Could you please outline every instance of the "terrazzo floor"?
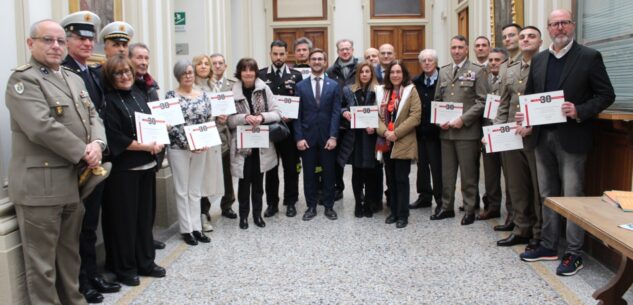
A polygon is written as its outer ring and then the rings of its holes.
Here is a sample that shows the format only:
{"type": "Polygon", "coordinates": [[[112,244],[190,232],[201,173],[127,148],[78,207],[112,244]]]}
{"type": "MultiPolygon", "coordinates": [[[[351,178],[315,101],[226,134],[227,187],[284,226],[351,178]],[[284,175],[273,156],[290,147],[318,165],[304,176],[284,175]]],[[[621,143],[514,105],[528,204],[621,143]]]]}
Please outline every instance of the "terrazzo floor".
{"type": "MultiPolygon", "coordinates": [[[[385,224],[386,212],[380,212],[372,218],[354,218],[353,213],[354,203],[351,185],[346,185],[344,200],[334,203],[339,219],[331,222],[323,214],[323,208],[319,205],[317,218],[307,222],[300,220],[305,209],[301,195],[297,217],[287,219],[284,208],[274,217],[265,219],[267,226],[259,229],[251,222],[248,230],[238,229],[238,221],[221,217],[217,203],[212,208],[214,232],[210,233],[211,243],[192,247],[182,243],[176,227],[157,233],[157,238],[166,241],[167,248],[157,252],[157,263],[167,268],[167,277],[161,279],[141,278],[141,287],[124,287],[120,293],[105,295],[104,304],[583,304],[596,304],[591,295],[595,289],[608,281],[613,273],[590,257],[585,256],[585,269],[575,276],[562,278],[554,274],[558,262],[524,263],[517,258],[523,247],[506,248],[496,247],[495,241],[506,236],[491,229],[500,220],[478,221],[469,226],[460,226],[461,212],[453,219],[430,222],[431,209],[412,210],[408,227],[401,229],[385,224]]],[[[415,200],[415,164],[411,171],[411,199],[415,200]]],[[[346,182],[351,181],[351,167],[345,169],[346,182]]],[[[628,302],[633,304],[633,296],[630,289],[626,296],[628,302]]]]}

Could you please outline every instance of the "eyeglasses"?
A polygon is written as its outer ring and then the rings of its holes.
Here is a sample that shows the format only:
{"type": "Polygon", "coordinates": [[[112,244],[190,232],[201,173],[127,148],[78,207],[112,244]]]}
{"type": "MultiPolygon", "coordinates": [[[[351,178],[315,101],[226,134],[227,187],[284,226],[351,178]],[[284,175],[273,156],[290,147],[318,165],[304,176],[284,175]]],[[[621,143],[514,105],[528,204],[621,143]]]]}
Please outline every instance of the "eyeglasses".
{"type": "Polygon", "coordinates": [[[57,38],[48,36],[45,36],[41,37],[32,37],[32,39],[37,40],[41,40],[45,45],[50,46],[54,45],[55,41],[61,47],[65,47],[67,43],[67,42],[66,38],[57,38]]]}
{"type": "Polygon", "coordinates": [[[352,49],[350,48],[341,48],[337,50],[343,52],[352,51],[352,49]]]}
{"type": "Polygon", "coordinates": [[[316,62],[322,61],[326,61],[325,60],[324,58],[311,58],[308,60],[316,62]]]}
{"type": "Polygon", "coordinates": [[[132,76],[132,72],[130,69],[126,69],[124,70],[115,72],[112,74],[114,78],[119,79],[123,78],[123,76],[131,77],[132,76]]]}
{"type": "Polygon", "coordinates": [[[549,23],[548,26],[552,28],[556,28],[561,27],[559,26],[565,27],[569,26],[574,23],[572,20],[561,20],[563,21],[558,21],[549,23]]]}

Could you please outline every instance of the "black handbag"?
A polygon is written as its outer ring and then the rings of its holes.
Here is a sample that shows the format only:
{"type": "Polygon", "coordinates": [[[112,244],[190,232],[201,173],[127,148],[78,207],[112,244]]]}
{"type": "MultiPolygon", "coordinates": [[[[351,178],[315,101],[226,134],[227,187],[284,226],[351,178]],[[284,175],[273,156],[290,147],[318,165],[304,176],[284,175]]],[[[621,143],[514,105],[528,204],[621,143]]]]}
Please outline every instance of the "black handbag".
{"type": "MultiPolygon", "coordinates": [[[[284,121],[280,119],[280,121],[267,124],[269,127],[269,138],[273,143],[277,143],[282,141],[287,138],[290,134],[290,130],[284,121]]],[[[268,112],[268,106],[267,97],[265,89],[263,93],[265,104],[265,111],[268,112]]]]}

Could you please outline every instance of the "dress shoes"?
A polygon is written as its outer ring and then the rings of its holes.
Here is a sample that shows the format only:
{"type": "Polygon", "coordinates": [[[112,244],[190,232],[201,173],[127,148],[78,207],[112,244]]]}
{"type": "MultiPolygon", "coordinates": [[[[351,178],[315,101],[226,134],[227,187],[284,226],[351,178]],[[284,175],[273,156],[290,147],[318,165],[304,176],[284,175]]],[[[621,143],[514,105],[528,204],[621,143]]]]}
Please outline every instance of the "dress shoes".
{"type": "Polygon", "coordinates": [[[407,226],[408,222],[408,220],[406,219],[400,219],[398,220],[397,220],[396,224],[396,228],[405,228],[407,226]]]}
{"type": "Polygon", "coordinates": [[[194,236],[190,233],[182,233],[181,235],[186,244],[193,246],[198,245],[198,242],[194,236]]]}
{"type": "Polygon", "coordinates": [[[468,213],[464,215],[461,221],[461,225],[469,225],[474,223],[475,219],[475,214],[473,213],[468,213]]]}
{"type": "Polygon", "coordinates": [[[289,217],[295,217],[297,213],[295,206],[295,204],[289,204],[288,206],[287,204],[286,216],[289,217]]]}
{"type": "Polygon", "coordinates": [[[314,207],[309,207],[304,214],[301,220],[308,221],[312,219],[317,215],[316,208],[314,207]]]}
{"type": "Polygon", "coordinates": [[[333,220],[337,220],[337,213],[331,208],[326,208],[324,212],[324,214],[328,219],[333,220]]]}
{"type": "Polygon", "coordinates": [[[369,218],[373,217],[373,211],[372,207],[368,204],[365,204],[363,207],[363,216],[367,218],[369,218]]]}
{"type": "Polygon", "coordinates": [[[242,229],[248,229],[248,221],[246,217],[242,218],[240,218],[239,224],[239,228],[242,229]]]}
{"type": "Polygon", "coordinates": [[[525,252],[532,251],[538,248],[540,244],[540,240],[538,239],[530,239],[530,240],[526,246],[525,248],[525,252]]]}
{"type": "Polygon", "coordinates": [[[89,285],[85,285],[87,286],[81,286],[79,290],[86,300],[87,303],[99,303],[103,302],[104,298],[102,294],[100,293],[95,289],[89,285]]]}
{"type": "Polygon", "coordinates": [[[203,243],[210,243],[211,241],[209,237],[202,232],[198,231],[193,231],[192,234],[197,241],[203,243]]]}
{"type": "Polygon", "coordinates": [[[231,209],[233,208],[229,208],[222,210],[221,215],[224,217],[231,219],[235,219],[237,218],[237,214],[231,209]]]}
{"type": "Polygon", "coordinates": [[[261,228],[265,227],[266,225],[266,224],[262,218],[261,216],[253,216],[253,220],[255,225],[261,228]]]}
{"type": "Polygon", "coordinates": [[[530,239],[528,237],[524,237],[513,234],[510,234],[508,237],[497,241],[497,246],[503,247],[507,247],[516,245],[521,244],[528,244],[530,239]]]}
{"type": "Polygon", "coordinates": [[[477,215],[477,220],[486,220],[494,218],[500,218],[500,211],[498,210],[487,209],[477,215]]]}
{"type": "Polygon", "coordinates": [[[430,220],[439,220],[447,218],[453,218],[455,217],[455,213],[453,210],[449,211],[441,208],[440,209],[436,214],[430,216],[430,220]]]}
{"type": "Polygon", "coordinates": [[[271,217],[275,215],[279,210],[277,205],[276,204],[274,205],[268,205],[264,213],[264,217],[271,217]]]}
{"type": "Polygon", "coordinates": [[[135,276],[117,276],[117,281],[127,286],[136,286],[140,285],[140,280],[138,276],[134,275],[135,276]]]}
{"type": "Polygon", "coordinates": [[[155,264],[153,264],[153,266],[148,270],[142,270],[144,271],[139,270],[138,274],[144,276],[159,278],[165,277],[166,275],[166,269],[155,264]]]}
{"type": "Polygon", "coordinates": [[[432,201],[423,201],[420,195],[417,200],[410,204],[410,209],[416,209],[430,207],[432,206],[432,201]]]}
{"type": "Polygon", "coordinates": [[[162,242],[157,240],[153,240],[153,245],[154,249],[161,250],[159,249],[164,249],[166,247],[165,243],[162,242]]]}
{"type": "Polygon", "coordinates": [[[335,193],[334,197],[334,201],[337,201],[343,199],[343,190],[336,190],[335,193]]]}
{"type": "Polygon", "coordinates": [[[95,276],[89,279],[91,284],[98,292],[103,293],[114,293],[120,291],[121,287],[119,284],[110,282],[105,280],[102,276],[95,276]]]}
{"type": "Polygon", "coordinates": [[[363,207],[361,203],[356,203],[355,205],[354,212],[354,216],[357,218],[362,218],[363,216],[363,207]]]}
{"type": "Polygon", "coordinates": [[[515,225],[513,222],[509,222],[501,225],[497,225],[493,227],[493,230],[496,231],[502,231],[509,232],[513,230],[515,225]]]}
{"type": "Polygon", "coordinates": [[[397,218],[392,214],[391,214],[385,219],[385,223],[388,224],[392,224],[396,222],[397,220],[397,218]]]}

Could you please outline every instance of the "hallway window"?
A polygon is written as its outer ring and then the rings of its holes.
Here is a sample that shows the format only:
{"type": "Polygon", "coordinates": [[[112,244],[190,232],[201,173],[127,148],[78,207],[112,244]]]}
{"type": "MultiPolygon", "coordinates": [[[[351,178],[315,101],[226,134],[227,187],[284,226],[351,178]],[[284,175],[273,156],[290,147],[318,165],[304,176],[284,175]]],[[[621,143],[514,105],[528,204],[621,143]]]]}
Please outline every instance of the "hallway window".
{"type": "Polygon", "coordinates": [[[396,18],[400,17],[409,18],[424,18],[424,0],[371,0],[371,14],[372,18],[396,18]]]}

